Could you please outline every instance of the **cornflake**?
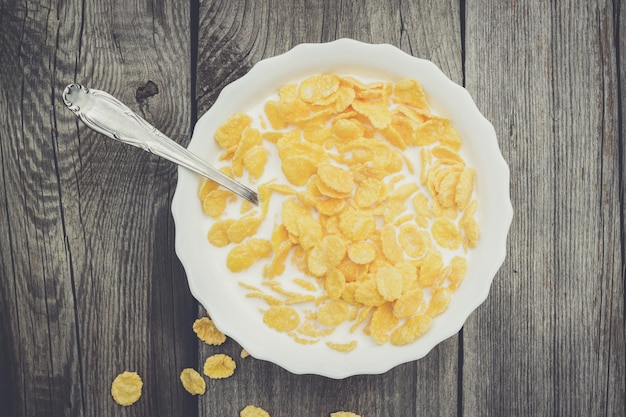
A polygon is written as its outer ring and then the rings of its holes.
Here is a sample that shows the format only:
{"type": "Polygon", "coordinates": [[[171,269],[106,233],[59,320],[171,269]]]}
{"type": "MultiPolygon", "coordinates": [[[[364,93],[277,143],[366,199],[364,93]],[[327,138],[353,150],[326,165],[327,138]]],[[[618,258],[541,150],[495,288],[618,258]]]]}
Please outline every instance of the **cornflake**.
{"type": "Polygon", "coordinates": [[[342,352],[350,352],[354,350],[357,346],[357,342],[358,341],[354,340],[353,341],[346,343],[337,343],[328,341],[326,344],[328,346],[332,349],[342,352]]]}
{"type": "Polygon", "coordinates": [[[196,320],[193,325],[193,331],[195,332],[199,339],[209,345],[219,345],[223,344],[226,340],[226,335],[219,330],[211,319],[207,317],[203,317],[196,320]]]}
{"type": "Polygon", "coordinates": [[[263,409],[259,407],[251,405],[249,405],[240,411],[240,417],[270,417],[269,413],[263,409]]]}
{"type": "Polygon", "coordinates": [[[216,221],[209,230],[208,235],[208,239],[211,244],[217,247],[223,247],[227,246],[231,242],[228,236],[228,228],[236,221],[233,219],[226,219],[224,220],[216,221]]]}
{"type": "Polygon", "coordinates": [[[416,315],[411,317],[399,327],[391,333],[390,340],[393,345],[405,345],[414,341],[419,337],[426,333],[426,332],[430,327],[432,323],[432,318],[427,315],[416,315]]]}
{"type": "Polygon", "coordinates": [[[190,368],[188,368],[181,370],[180,379],[183,386],[186,391],[193,395],[203,395],[206,390],[206,384],[202,376],[194,369],[190,368]]]}
{"type": "Polygon", "coordinates": [[[274,306],[276,307],[270,307],[264,314],[263,321],[269,326],[280,332],[287,332],[295,329],[300,322],[300,317],[297,311],[288,307],[274,306]]]}
{"type": "Polygon", "coordinates": [[[233,375],[236,368],[236,364],[233,359],[229,356],[225,354],[216,354],[207,358],[204,364],[203,371],[205,375],[212,379],[221,379],[229,377],[233,375]]]}
{"type": "MultiPolygon", "coordinates": [[[[353,77],[324,73],[280,87],[277,99],[265,102],[259,129],[248,114],[235,114],[216,130],[215,139],[222,151],[219,159],[224,165],[220,170],[231,177],[240,177],[247,172],[251,183],[259,182],[260,213],[250,206],[241,206],[238,217],[224,215],[236,198],[210,180],[202,180],[198,193],[204,212],[215,220],[207,233],[210,244],[227,250],[226,265],[233,272],[243,272],[257,263],[263,263],[259,286],[239,282],[249,298],[265,304],[261,311],[265,325],[290,336],[296,343],[311,344],[324,340],[328,347],[346,353],[356,348],[356,341],[325,341],[339,327],[347,326],[351,332],[362,331],[377,343],[410,344],[429,330],[434,317],[444,313],[467,273],[466,252],[477,246],[481,231],[475,217],[478,203],[474,198],[475,169],[469,167],[460,152],[463,143],[451,120],[431,113],[427,97],[420,83],[410,78],[391,82],[363,82],[353,77]],[[266,181],[269,166],[277,176],[266,181]],[[280,214],[268,219],[270,206],[280,214]]],[[[355,417],[353,413],[337,412],[333,417],[355,417]]]]}
{"type": "Polygon", "coordinates": [[[340,412],[335,412],[330,414],[330,417],[362,417],[359,415],[351,412],[339,411],[340,412]]]}
{"type": "Polygon", "coordinates": [[[143,384],[141,377],[135,372],[124,371],[124,372],[116,376],[111,385],[111,394],[116,403],[123,406],[129,406],[138,401],[141,396],[143,384]]]}
{"type": "Polygon", "coordinates": [[[271,244],[269,241],[262,239],[248,239],[243,243],[233,248],[227,255],[227,267],[234,272],[238,272],[248,268],[254,264],[258,260],[262,258],[267,257],[271,254],[271,244]]]}

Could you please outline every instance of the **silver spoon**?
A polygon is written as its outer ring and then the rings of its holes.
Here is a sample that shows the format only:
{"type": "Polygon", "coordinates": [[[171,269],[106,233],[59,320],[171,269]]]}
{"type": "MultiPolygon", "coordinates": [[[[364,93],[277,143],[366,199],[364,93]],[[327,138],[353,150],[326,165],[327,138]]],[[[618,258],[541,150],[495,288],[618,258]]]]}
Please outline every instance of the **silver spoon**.
{"type": "Polygon", "coordinates": [[[258,196],[256,192],[227,176],[207,163],[201,158],[167,137],[113,96],[103,91],[88,88],[79,84],[69,84],[63,92],[63,100],[66,106],[72,111],[90,128],[113,139],[135,146],[159,156],[186,168],[214,181],[238,195],[258,205],[258,196]]]}

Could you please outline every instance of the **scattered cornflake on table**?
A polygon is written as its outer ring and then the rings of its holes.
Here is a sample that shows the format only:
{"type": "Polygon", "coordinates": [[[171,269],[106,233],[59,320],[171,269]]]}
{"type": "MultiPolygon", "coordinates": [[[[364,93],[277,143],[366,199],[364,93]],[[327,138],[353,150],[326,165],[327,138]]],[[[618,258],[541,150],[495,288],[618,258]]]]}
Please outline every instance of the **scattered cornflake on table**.
{"type": "Polygon", "coordinates": [[[269,413],[263,409],[259,407],[251,405],[249,405],[240,411],[240,417],[270,417],[269,413]]]}
{"type": "Polygon", "coordinates": [[[245,358],[249,357],[250,356],[249,352],[245,349],[242,349],[240,354],[240,358],[244,359],[245,358]]]}
{"type": "Polygon", "coordinates": [[[190,368],[186,368],[181,372],[180,377],[181,382],[183,386],[190,394],[195,395],[201,395],[205,393],[206,389],[206,384],[203,377],[194,369],[190,368]]]}
{"type": "Polygon", "coordinates": [[[229,356],[225,354],[216,354],[207,358],[204,364],[203,370],[204,374],[212,379],[221,379],[229,377],[233,375],[236,368],[236,364],[233,359],[229,356]]]}
{"type": "Polygon", "coordinates": [[[362,417],[359,415],[351,412],[339,411],[339,412],[332,413],[331,412],[330,417],[362,417]]]}
{"type": "Polygon", "coordinates": [[[111,386],[111,394],[116,403],[123,406],[129,406],[138,401],[141,396],[143,383],[141,377],[135,372],[124,371],[115,378],[111,386]]]}
{"type": "Polygon", "coordinates": [[[207,344],[212,345],[220,345],[224,343],[226,339],[225,334],[220,331],[215,325],[211,319],[207,317],[203,317],[196,320],[193,325],[193,331],[197,334],[198,338],[207,344]]]}

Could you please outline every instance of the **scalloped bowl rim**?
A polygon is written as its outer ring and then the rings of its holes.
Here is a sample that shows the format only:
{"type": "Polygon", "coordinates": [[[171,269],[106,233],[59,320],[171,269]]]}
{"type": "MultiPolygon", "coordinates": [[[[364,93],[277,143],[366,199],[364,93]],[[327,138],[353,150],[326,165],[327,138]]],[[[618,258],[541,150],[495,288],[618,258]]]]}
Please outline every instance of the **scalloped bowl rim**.
{"type": "Polygon", "coordinates": [[[202,215],[197,200],[198,177],[183,168],[178,169],[178,180],[172,203],[172,212],[175,224],[175,250],[185,270],[192,295],[202,304],[219,328],[256,358],[272,362],[295,374],[315,374],[333,378],[342,378],[359,374],[380,374],[398,365],[422,358],[438,344],[459,332],[472,312],[487,299],[493,279],[506,258],[506,242],[513,214],[509,193],[509,169],[500,151],[493,126],[480,112],[467,90],[452,81],[432,62],[412,56],[389,44],[369,44],[349,39],[340,39],[332,42],[299,44],[284,54],[261,60],[244,76],[224,87],[214,104],[196,123],[189,149],[202,156],[207,150],[206,143],[218,126],[234,113],[244,111],[267,98],[286,82],[323,72],[334,72],[381,79],[397,80],[408,76],[421,82],[434,109],[449,117],[464,139],[464,151],[470,165],[476,169],[476,187],[479,200],[478,220],[481,226],[481,239],[478,246],[470,253],[467,278],[455,294],[447,311],[435,319],[429,332],[412,344],[400,347],[389,345],[365,346],[347,354],[335,351],[320,343],[316,345],[298,345],[249,316],[233,312],[226,291],[212,292],[219,277],[211,277],[208,249],[200,239],[206,240],[206,230],[201,230],[194,220],[202,215]]]}

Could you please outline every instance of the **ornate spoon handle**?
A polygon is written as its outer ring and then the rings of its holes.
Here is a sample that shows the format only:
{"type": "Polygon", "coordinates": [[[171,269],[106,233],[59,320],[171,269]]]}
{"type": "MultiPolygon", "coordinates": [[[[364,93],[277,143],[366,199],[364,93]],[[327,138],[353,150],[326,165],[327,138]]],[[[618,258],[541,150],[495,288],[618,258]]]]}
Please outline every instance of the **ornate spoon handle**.
{"type": "Polygon", "coordinates": [[[223,174],[196,155],[172,140],[159,131],[117,99],[106,92],[88,88],[79,84],[71,84],[66,87],[63,93],[63,100],[67,107],[71,110],[90,128],[113,139],[135,146],[171,161],[214,181],[238,195],[258,205],[258,196],[256,192],[223,174]]]}

